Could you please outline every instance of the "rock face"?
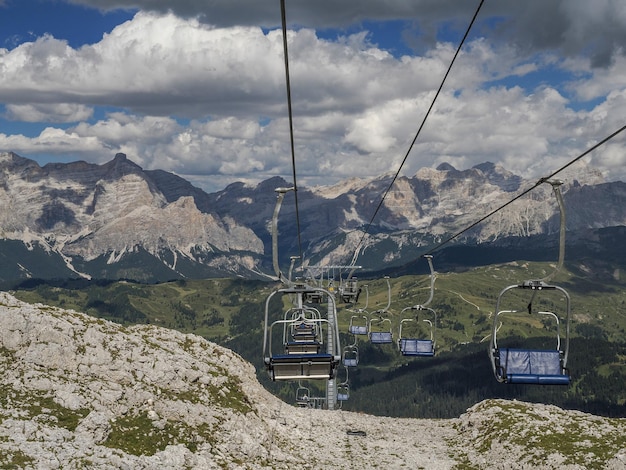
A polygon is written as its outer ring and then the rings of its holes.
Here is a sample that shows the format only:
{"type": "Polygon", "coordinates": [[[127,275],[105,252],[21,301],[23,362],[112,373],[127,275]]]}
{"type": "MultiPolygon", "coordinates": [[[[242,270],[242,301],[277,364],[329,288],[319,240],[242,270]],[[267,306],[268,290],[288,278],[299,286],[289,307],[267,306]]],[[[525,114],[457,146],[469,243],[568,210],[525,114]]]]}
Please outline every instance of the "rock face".
{"type": "Polygon", "coordinates": [[[50,251],[62,254],[68,266],[78,273],[90,277],[91,273],[79,268],[100,257],[105,257],[108,264],[114,264],[124,256],[142,250],[161,262],[172,272],[169,278],[190,273],[183,260],[193,264],[212,264],[206,259],[215,253],[228,253],[234,256],[263,253],[263,244],[253,231],[227,217],[223,219],[206,207],[201,211],[196,204],[195,196],[203,192],[189,185],[173,184],[183,180],[172,175],[168,180],[158,172],[151,174],[128,160],[124,154],[118,154],[110,163],[99,165],[78,162],[67,164],[49,164],[41,167],[36,163],[12,153],[2,153],[0,157],[0,230],[3,238],[20,240],[31,244],[36,242],[50,251]]]}
{"type": "MultiPolygon", "coordinates": [[[[0,153],[0,254],[8,259],[0,267],[0,281],[30,278],[58,279],[78,276],[156,282],[174,279],[237,276],[262,279],[272,275],[270,225],[275,205],[277,188],[291,185],[278,176],[252,186],[237,182],[216,193],[208,194],[176,175],[160,170],[144,170],[121,154],[102,166],[80,162],[40,166],[35,162],[12,153],[0,153]]],[[[419,257],[426,249],[465,228],[535,184],[491,163],[484,163],[467,170],[458,170],[448,163],[435,168],[421,168],[413,177],[385,175],[366,180],[353,178],[331,187],[299,188],[297,212],[292,193],[285,198],[279,218],[279,251],[285,264],[294,253],[306,252],[303,265],[343,265],[350,262],[358,246],[362,263],[372,272],[419,257]]],[[[626,225],[626,182],[603,183],[602,176],[586,170],[567,178],[562,188],[568,213],[567,230],[572,233],[626,225]]],[[[544,235],[554,235],[558,230],[557,204],[547,183],[512,203],[456,240],[473,244],[515,240],[544,235]]]]}
{"type": "Polygon", "coordinates": [[[253,367],[233,352],[195,336],[151,326],[124,327],[79,313],[40,305],[25,304],[6,293],[0,293],[0,465],[19,468],[202,469],[225,468],[238,469],[411,468],[449,469],[462,467],[488,469],[593,468],[626,469],[626,420],[601,418],[548,406],[502,401],[482,402],[456,420],[394,419],[347,412],[304,409],[279,401],[258,384],[253,367]]]}

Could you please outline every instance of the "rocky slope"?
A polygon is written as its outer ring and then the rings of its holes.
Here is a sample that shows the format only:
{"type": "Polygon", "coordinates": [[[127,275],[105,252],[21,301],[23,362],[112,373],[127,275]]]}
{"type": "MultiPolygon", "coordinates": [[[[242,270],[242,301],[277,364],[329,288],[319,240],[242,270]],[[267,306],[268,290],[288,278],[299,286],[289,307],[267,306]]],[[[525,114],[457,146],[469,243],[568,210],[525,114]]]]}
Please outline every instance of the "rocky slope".
{"type": "Polygon", "coordinates": [[[161,192],[159,173],[154,173],[155,179],[120,153],[108,164],[98,165],[81,162],[66,164],[49,164],[41,167],[35,162],[11,153],[1,153],[0,158],[0,234],[3,239],[21,240],[26,244],[38,244],[48,251],[62,254],[66,265],[79,274],[89,277],[91,273],[80,267],[102,256],[104,263],[111,265],[140,250],[158,259],[171,271],[170,278],[181,272],[185,262],[210,265],[216,254],[228,253],[243,264],[254,265],[246,256],[263,253],[263,245],[253,231],[237,223],[230,217],[221,218],[209,210],[202,211],[196,206],[192,190],[172,200],[167,198],[172,191],[161,192]]]}
{"type": "Polygon", "coordinates": [[[626,468],[626,419],[607,419],[547,406],[505,401],[480,402],[457,420],[394,419],[340,411],[301,409],[280,401],[259,386],[252,366],[230,351],[198,337],[151,326],[123,327],[78,313],[45,306],[24,304],[7,293],[0,293],[0,466],[21,468],[200,469],[294,469],[426,468],[431,469],[477,468],[486,469],[598,468],[618,470],[626,468]]]}

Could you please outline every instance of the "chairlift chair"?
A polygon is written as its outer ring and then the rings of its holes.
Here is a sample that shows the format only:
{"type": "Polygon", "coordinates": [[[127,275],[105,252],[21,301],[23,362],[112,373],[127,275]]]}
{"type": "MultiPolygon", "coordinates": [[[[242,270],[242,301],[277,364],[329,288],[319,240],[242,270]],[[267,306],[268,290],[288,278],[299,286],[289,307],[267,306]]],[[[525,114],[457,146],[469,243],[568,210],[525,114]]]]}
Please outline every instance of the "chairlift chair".
{"type": "Polygon", "coordinates": [[[407,307],[402,310],[401,315],[408,310],[415,310],[421,312],[427,312],[431,315],[432,319],[422,319],[429,327],[429,334],[427,338],[403,336],[403,329],[404,323],[416,321],[418,318],[407,318],[400,321],[398,341],[398,348],[403,356],[415,356],[430,357],[434,356],[435,350],[435,333],[437,321],[437,316],[436,311],[428,307],[434,296],[434,292],[435,274],[432,261],[433,256],[428,254],[423,256],[428,260],[430,271],[430,296],[424,304],[407,307]]]}
{"type": "Polygon", "coordinates": [[[348,374],[348,370],[346,367],[345,371],[346,373],[345,380],[342,382],[337,384],[337,401],[341,402],[346,401],[349,399],[349,389],[348,374]]]}
{"type": "Polygon", "coordinates": [[[349,329],[349,333],[356,335],[368,335],[369,331],[369,326],[370,322],[368,316],[362,315],[361,318],[365,321],[361,322],[361,321],[357,322],[356,319],[359,319],[359,315],[353,315],[350,320],[349,329]]]}
{"type": "MultiPolygon", "coordinates": [[[[339,342],[339,333],[336,321],[331,323],[327,318],[322,318],[317,309],[303,308],[301,304],[304,296],[312,290],[321,290],[324,295],[328,293],[321,289],[313,289],[305,287],[297,286],[278,290],[270,294],[266,300],[265,315],[265,325],[263,349],[264,362],[272,380],[321,379],[333,379],[336,366],[341,362],[341,354],[339,342]],[[269,304],[274,295],[278,294],[293,295],[299,300],[299,306],[286,312],[283,318],[273,322],[269,322],[269,304]],[[278,327],[283,330],[282,348],[279,352],[276,341],[273,342],[274,332],[278,327]],[[330,339],[325,345],[323,338],[325,334],[330,339]],[[321,350],[324,345],[326,350],[321,350]]],[[[333,300],[329,300],[330,304],[329,308],[335,308],[333,300]]]]}
{"type": "Polygon", "coordinates": [[[354,303],[358,302],[359,295],[361,291],[358,285],[357,278],[351,277],[345,280],[342,280],[341,285],[339,290],[341,299],[344,303],[354,303]]]}
{"type": "Polygon", "coordinates": [[[306,303],[317,304],[321,304],[323,301],[323,296],[321,293],[317,292],[312,292],[308,294],[307,295],[305,299],[306,303]]]}
{"type": "MultiPolygon", "coordinates": [[[[377,327],[377,331],[373,331],[373,328],[371,328],[369,334],[370,342],[373,344],[389,344],[393,343],[392,323],[389,318],[381,318],[379,321],[375,322],[378,326],[377,327]],[[389,323],[389,330],[385,330],[383,326],[385,323],[389,323]]],[[[370,322],[371,326],[374,322],[370,322]]]]}
{"type": "Polygon", "coordinates": [[[309,388],[304,386],[299,382],[296,391],[296,404],[301,407],[310,407],[312,403],[311,400],[311,393],[309,388]]]}
{"type": "Polygon", "coordinates": [[[382,316],[387,315],[391,302],[391,287],[388,275],[383,278],[386,280],[388,293],[388,300],[387,305],[384,309],[378,310],[375,314],[379,316],[379,320],[370,320],[369,324],[370,326],[369,337],[371,344],[388,344],[393,343],[392,323],[390,319],[382,316]],[[389,324],[389,329],[387,332],[384,326],[385,322],[389,324]],[[377,324],[376,331],[374,331],[373,324],[377,324]]]}
{"type": "MultiPolygon", "coordinates": [[[[428,324],[430,332],[429,338],[425,338],[409,337],[403,336],[402,330],[405,322],[412,322],[416,319],[410,318],[404,319],[400,321],[398,344],[398,348],[403,356],[413,356],[430,357],[434,356],[435,350],[434,330],[436,323],[436,314],[433,309],[425,308],[434,314],[434,322],[428,319],[423,319],[422,321],[428,324]]],[[[409,307],[409,309],[413,309],[417,307],[409,307]]]]}
{"type": "Polygon", "coordinates": [[[551,181],[543,180],[551,184],[558,204],[560,215],[559,248],[559,254],[557,266],[552,274],[540,280],[526,281],[520,284],[508,286],[501,291],[498,297],[493,322],[490,346],[488,353],[495,378],[499,383],[516,384],[568,385],[571,379],[568,373],[567,364],[569,351],[570,321],[571,314],[570,297],[566,290],[558,286],[546,283],[564,264],[566,224],[564,202],[560,189],[562,181],[557,180],[551,181]],[[538,293],[549,292],[556,292],[561,294],[565,300],[565,339],[563,348],[561,348],[560,330],[561,320],[554,312],[537,312],[551,317],[556,320],[557,330],[557,344],[555,349],[540,349],[506,348],[499,347],[497,338],[499,319],[505,314],[519,313],[515,310],[503,310],[500,306],[504,294],[515,289],[529,290],[533,293],[527,308],[527,313],[533,315],[532,306],[533,300],[538,293]]]}
{"type": "Polygon", "coordinates": [[[498,382],[510,384],[569,385],[571,379],[568,373],[567,364],[569,345],[570,317],[571,315],[569,294],[561,287],[547,284],[542,281],[527,281],[521,284],[509,286],[502,290],[498,297],[492,330],[492,334],[489,355],[494,375],[498,382]],[[498,324],[503,321],[503,316],[514,314],[532,314],[532,311],[500,310],[502,298],[505,293],[514,289],[530,289],[534,291],[546,291],[559,292],[565,299],[565,341],[561,342],[560,331],[561,319],[553,312],[541,311],[536,313],[554,318],[556,322],[556,347],[552,349],[536,349],[499,347],[498,342],[498,324]]]}
{"type": "Polygon", "coordinates": [[[345,367],[357,367],[359,359],[358,347],[355,340],[355,344],[349,345],[344,348],[342,362],[345,367]]]}

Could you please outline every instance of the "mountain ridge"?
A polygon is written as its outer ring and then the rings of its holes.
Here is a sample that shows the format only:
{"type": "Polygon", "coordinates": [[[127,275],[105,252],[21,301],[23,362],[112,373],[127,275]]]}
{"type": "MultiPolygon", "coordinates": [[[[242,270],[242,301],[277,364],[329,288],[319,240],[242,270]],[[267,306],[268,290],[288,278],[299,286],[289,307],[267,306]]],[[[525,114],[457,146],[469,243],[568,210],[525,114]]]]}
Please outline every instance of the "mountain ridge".
{"type": "MultiPolygon", "coordinates": [[[[267,279],[272,276],[270,223],[276,200],[275,188],[290,185],[282,177],[274,177],[255,185],[233,183],[220,191],[208,194],[179,176],[160,170],[144,170],[121,153],[102,166],[83,162],[45,164],[42,168],[35,162],[12,153],[0,153],[0,252],[7,259],[21,258],[25,262],[0,267],[0,279],[9,285],[29,277],[49,278],[73,276],[113,279],[127,278],[146,283],[175,279],[232,276],[267,279]],[[11,242],[18,240],[24,244],[21,248],[11,242]]],[[[346,265],[359,247],[359,262],[371,272],[403,266],[408,258],[415,259],[451,235],[475,223],[479,214],[486,214],[533,184],[493,163],[486,162],[466,170],[458,170],[448,163],[432,168],[422,168],[412,177],[387,175],[361,180],[354,178],[332,187],[298,188],[298,214],[291,194],[286,195],[278,222],[280,263],[288,264],[290,255],[303,252],[303,265],[346,265]],[[372,215],[380,202],[377,217],[372,215]]],[[[530,196],[516,201],[459,237],[450,245],[485,248],[495,243],[500,247],[525,245],[529,248],[558,231],[557,207],[549,185],[542,185],[530,196]]],[[[600,174],[585,170],[583,180],[570,176],[562,187],[568,212],[567,232],[579,234],[608,227],[626,225],[626,182],[604,182],[600,174]]]]}

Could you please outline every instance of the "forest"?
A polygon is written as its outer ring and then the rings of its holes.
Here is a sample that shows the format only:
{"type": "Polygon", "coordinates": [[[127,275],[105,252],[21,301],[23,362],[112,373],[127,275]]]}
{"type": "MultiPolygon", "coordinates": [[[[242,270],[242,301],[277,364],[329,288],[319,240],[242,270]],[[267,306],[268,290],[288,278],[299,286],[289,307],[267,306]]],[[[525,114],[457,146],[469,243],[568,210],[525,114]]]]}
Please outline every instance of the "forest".
{"type": "MultiPolygon", "coordinates": [[[[437,275],[432,308],[437,312],[435,357],[407,358],[398,353],[396,345],[376,345],[360,337],[356,337],[359,353],[359,367],[348,369],[349,400],[341,402],[342,409],[395,417],[440,418],[457,417],[474,404],[488,398],[502,398],[544,403],[610,417],[626,417],[626,319],[624,315],[626,296],[623,280],[616,276],[593,280],[571,267],[556,278],[555,282],[567,288],[572,298],[572,316],[568,368],[572,380],[569,386],[504,385],[495,381],[488,354],[495,300],[501,288],[520,279],[541,277],[552,268],[546,263],[508,263],[437,275]]],[[[277,287],[276,283],[238,279],[183,280],[151,285],[128,282],[44,281],[30,280],[12,290],[15,296],[29,302],[38,302],[76,310],[123,324],[148,323],[199,335],[233,350],[256,366],[258,379],[273,393],[293,405],[298,385],[309,387],[312,394],[324,395],[324,381],[272,382],[264,368],[261,348],[266,297],[277,287]]],[[[338,316],[342,345],[352,344],[356,338],[348,333],[348,324],[355,311],[365,312],[372,316],[389,302],[391,306],[387,313],[397,328],[403,309],[428,297],[428,276],[412,275],[390,279],[389,294],[383,279],[360,279],[361,286],[367,285],[367,299],[362,294],[358,305],[338,304],[338,316]]],[[[506,327],[498,334],[512,347],[540,345],[554,341],[555,327],[545,320],[533,322],[524,318],[522,322],[506,327]]],[[[277,301],[269,307],[276,319],[287,306],[277,301]]],[[[344,368],[337,371],[337,382],[344,381],[346,373],[344,368]]],[[[545,305],[552,308],[559,301],[546,300],[545,305]]]]}

